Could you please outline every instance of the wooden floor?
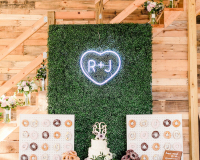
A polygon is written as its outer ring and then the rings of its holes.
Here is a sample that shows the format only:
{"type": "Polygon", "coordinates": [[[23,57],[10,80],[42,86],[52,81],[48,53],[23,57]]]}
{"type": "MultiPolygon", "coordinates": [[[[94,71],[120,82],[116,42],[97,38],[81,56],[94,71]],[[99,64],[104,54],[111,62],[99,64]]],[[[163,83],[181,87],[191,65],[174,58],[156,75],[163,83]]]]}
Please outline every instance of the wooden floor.
{"type": "Polygon", "coordinates": [[[18,160],[19,150],[19,126],[20,126],[19,122],[19,118],[20,114],[46,114],[46,112],[43,112],[39,111],[37,106],[30,106],[28,107],[18,107],[17,110],[17,121],[10,124],[5,124],[1,122],[0,123],[0,160],[18,160]]]}

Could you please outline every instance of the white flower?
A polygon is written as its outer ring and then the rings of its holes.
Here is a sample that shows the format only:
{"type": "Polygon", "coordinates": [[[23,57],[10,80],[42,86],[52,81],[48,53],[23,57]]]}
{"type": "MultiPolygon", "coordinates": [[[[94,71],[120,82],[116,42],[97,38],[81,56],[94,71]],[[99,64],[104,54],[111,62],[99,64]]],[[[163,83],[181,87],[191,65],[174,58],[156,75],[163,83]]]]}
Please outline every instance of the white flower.
{"type": "Polygon", "coordinates": [[[29,91],[29,87],[27,86],[25,86],[24,89],[24,91],[29,91]]]}
{"type": "Polygon", "coordinates": [[[32,85],[31,83],[32,90],[37,90],[38,88],[38,87],[34,82],[32,85]]]}
{"type": "Polygon", "coordinates": [[[12,95],[8,100],[9,104],[11,105],[15,105],[16,104],[16,100],[12,95]]]}

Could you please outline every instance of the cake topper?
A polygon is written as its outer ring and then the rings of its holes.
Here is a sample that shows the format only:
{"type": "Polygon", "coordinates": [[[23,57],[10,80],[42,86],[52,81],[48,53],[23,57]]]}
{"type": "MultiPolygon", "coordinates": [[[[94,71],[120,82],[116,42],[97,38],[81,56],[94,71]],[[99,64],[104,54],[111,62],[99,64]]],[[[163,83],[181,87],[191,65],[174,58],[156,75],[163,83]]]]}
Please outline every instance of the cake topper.
{"type": "Polygon", "coordinates": [[[102,140],[106,139],[107,129],[107,125],[103,122],[97,122],[93,125],[93,129],[92,133],[97,136],[96,137],[95,139],[99,139],[102,140]]]}

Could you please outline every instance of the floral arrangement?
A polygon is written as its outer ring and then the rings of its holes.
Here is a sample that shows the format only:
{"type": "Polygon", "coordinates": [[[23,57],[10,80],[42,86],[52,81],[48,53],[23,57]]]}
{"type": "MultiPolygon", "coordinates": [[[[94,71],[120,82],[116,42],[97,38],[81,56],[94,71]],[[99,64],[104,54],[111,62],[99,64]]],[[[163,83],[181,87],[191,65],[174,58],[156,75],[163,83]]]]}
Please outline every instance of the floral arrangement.
{"type": "Polygon", "coordinates": [[[0,106],[2,109],[6,109],[9,110],[10,108],[14,108],[18,106],[19,105],[21,104],[17,101],[17,100],[15,96],[10,96],[12,97],[7,98],[9,97],[1,97],[0,102],[0,106]]]}
{"type": "Polygon", "coordinates": [[[23,94],[27,95],[31,92],[36,91],[37,93],[38,86],[34,83],[33,79],[31,82],[30,80],[26,81],[23,80],[21,81],[17,84],[18,88],[18,92],[21,93],[25,93],[23,94]]]}
{"type": "Polygon", "coordinates": [[[44,63],[44,60],[42,64],[41,65],[41,66],[37,71],[36,78],[37,80],[44,79],[45,81],[46,77],[46,74],[47,70],[46,72],[46,67],[44,63]]]}
{"type": "Polygon", "coordinates": [[[161,0],[158,4],[158,2],[150,1],[146,1],[144,4],[145,9],[151,14],[155,13],[156,14],[162,13],[160,12],[164,9],[164,5],[161,0]]]}

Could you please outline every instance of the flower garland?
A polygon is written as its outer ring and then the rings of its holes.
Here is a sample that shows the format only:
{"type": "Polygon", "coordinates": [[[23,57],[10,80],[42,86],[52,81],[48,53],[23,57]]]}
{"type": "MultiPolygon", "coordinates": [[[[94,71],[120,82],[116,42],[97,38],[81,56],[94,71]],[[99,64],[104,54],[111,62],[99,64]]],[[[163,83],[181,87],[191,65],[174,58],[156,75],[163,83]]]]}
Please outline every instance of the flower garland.
{"type": "Polygon", "coordinates": [[[94,157],[89,159],[94,160],[116,160],[112,158],[115,156],[115,155],[111,153],[109,153],[106,155],[104,155],[104,154],[100,152],[100,155],[96,157],[97,156],[92,156],[94,157]]]}
{"type": "Polygon", "coordinates": [[[164,5],[161,0],[158,4],[158,2],[150,1],[146,1],[145,3],[144,1],[144,6],[147,11],[151,14],[153,13],[157,14],[161,13],[164,8],[164,5]]]}

